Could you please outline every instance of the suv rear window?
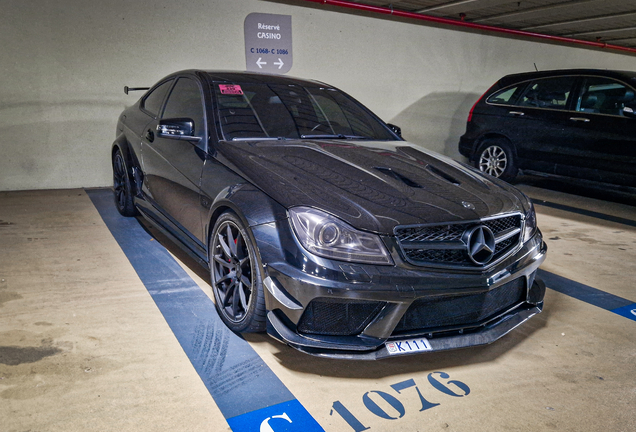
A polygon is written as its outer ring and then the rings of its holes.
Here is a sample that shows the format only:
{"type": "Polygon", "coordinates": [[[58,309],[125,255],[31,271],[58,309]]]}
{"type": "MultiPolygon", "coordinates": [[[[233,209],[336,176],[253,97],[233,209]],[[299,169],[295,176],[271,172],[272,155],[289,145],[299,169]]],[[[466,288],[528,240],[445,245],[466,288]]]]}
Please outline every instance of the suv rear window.
{"type": "Polygon", "coordinates": [[[510,105],[515,101],[514,95],[519,91],[519,86],[512,87],[506,88],[492,95],[487,99],[486,103],[499,104],[503,104],[510,105]]]}

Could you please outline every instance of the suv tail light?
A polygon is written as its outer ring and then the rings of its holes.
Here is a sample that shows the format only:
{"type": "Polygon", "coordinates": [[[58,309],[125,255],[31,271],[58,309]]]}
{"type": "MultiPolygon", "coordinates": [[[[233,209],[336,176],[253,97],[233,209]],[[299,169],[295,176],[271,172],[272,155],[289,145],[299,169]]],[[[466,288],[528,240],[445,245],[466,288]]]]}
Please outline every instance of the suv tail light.
{"type": "Polygon", "coordinates": [[[493,85],[480,96],[470,109],[467,121],[469,123],[471,122],[473,114],[473,112],[476,106],[492,89],[497,83],[496,83],[493,85]]]}
{"type": "Polygon", "coordinates": [[[475,107],[479,102],[484,95],[482,95],[473,105],[469,112],[467,122],[470,123],[472,119],[473,111],[475,108],[475,107]]]}

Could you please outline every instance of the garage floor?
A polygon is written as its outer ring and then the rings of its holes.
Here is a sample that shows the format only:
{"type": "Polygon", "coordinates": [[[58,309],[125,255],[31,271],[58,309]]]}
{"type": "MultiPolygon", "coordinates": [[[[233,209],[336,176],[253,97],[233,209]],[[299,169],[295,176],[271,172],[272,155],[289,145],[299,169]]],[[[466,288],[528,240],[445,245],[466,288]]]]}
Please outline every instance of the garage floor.
{"type": "Polygon", "coordinates": [[[522,189],[536,201],[540,228],[550,249],[542,273],[548,287],[544,312],[490,346],[368,362],[327,360],[302,354],[260,334],[246,336],[244,340],[226,330],[214,312],[206,272],[151,228],[152,238],[139,221],[114,217],[111,194],[105,190],[0,192],[0,431],[286,431],[624,431],[636,432],[636,208],[521,185],[522,189]]]}

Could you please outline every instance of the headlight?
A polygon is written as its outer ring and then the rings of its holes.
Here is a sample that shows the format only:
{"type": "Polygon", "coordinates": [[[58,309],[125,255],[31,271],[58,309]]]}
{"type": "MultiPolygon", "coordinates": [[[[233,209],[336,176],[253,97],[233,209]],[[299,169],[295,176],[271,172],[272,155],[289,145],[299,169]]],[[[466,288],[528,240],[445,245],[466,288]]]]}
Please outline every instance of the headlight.
{"type": "Polygon", "coordinates": [[[305,249],[316,255],[327,258],[352,262],[375,264],[393,264],[391,257],[379,236],[357,230],[346,223],[333,216],[315,209],[304,207],[296,207],[289,210],[290,218],[296,236],[305,249]]]}
{"type": "Polygon", "coordinates": [[[529,202],[530,206],[528,211],[525,216],[525,226],[523,240],[524,243],[532,238],[536,231],[537,227],[536,215],[535,210],[533,204],[529,202]]]}

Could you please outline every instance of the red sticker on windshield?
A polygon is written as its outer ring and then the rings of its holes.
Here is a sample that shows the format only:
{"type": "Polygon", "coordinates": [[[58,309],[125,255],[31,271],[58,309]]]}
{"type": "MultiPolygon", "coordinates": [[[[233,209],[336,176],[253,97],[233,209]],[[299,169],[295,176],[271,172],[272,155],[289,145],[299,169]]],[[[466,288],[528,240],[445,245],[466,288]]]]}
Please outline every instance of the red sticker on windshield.
{"type": "Polygon", "coordinates": [[[241,85],[233,85],[219,84],[219,87],[221,94],[228,95],[243,95],[243,92],[240,86],[241,85]]]}

